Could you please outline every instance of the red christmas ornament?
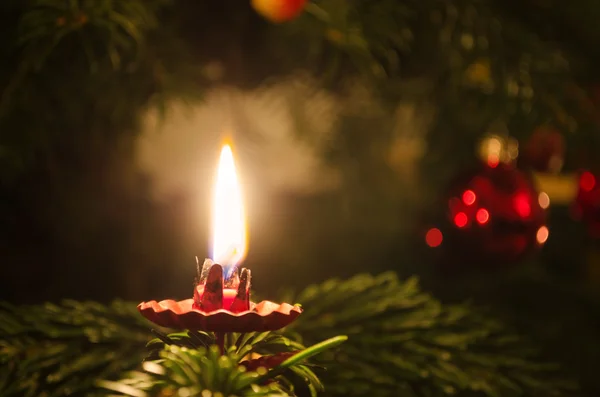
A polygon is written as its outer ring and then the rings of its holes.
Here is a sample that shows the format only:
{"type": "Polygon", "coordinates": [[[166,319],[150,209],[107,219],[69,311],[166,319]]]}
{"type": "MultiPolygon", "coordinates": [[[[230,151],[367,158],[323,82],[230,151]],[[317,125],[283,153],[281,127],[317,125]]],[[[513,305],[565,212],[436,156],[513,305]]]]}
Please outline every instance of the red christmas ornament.
{"type": "Polygon", "coordinates": [[[586,224],[591,235],[596,238],[600,237],[600,175],[587,171],[580,172],[578,191],[573,208],[573,213],[574,217],[580,219],[586,224]]]}
{"type": "Polygon", "coordinates": [[[303,11],[306,1],[307,0],[251,0],[251,4],[255,11],[271,22],[278,23],[289,21],[295,18],[303,11]]]}
{"type": "Polygon", "coordinates": [[[558,172],[562,167],[565,155],[565,145],[563,136],[558,130],[547,127],[540,127],[534,131],[531,137],[527,143],[521,156],[523,162],[535,170],[541,172],[558,172]]]}
{"type": "Polygon", "coordinates": [[[527,175],[510,165],[503,163],[494,164],[494,168],[482,162],[478,167],[457,180],[449,191],[448,209],[447,213],[449,224],[446,228],[429,230],[426,237],[427,244],[431,247],[441,246],[449,252],[444,254],[445,260],[452,258],[464,265],[469,262],[480,267],[493,263],[504,264],[517,261],[536,247],[545,243],[549,235],[546,225],[545,203],[527,175]]]}

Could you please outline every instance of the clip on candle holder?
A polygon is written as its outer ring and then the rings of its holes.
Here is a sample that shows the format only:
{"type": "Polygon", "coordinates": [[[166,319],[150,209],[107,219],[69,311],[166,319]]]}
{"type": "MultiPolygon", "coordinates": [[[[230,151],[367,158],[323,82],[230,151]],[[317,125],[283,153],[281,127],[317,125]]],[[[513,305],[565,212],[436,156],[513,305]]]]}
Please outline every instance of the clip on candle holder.
{"type": "Polygon", "coordinates": [[[250,300],[251,275],[250,270],[243,268],[239,274],[238,269],[234,268],[225,280],[223,276],[223,267],[206,258],[202,268],[198,265],[198,281],[195,287],[193,299],[187,299],[180,301],[170,300],[142,302],[137,306],[140,313],[149,320],[158,325],[166,328],[210,331],[215,332],[217,342],[222,348],[223,340],[223,334],[229,332],[261,332],[278,330],[293,322],[302,312],[301,306],[284,303],[279,304],[269,301],[263,301],[256,304],[250,300]]]}

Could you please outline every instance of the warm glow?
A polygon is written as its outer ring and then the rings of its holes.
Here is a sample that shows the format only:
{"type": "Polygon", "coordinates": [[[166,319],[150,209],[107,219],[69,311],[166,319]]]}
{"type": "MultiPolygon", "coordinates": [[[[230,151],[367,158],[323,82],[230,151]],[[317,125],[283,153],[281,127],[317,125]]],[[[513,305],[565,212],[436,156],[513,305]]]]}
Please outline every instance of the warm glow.
{"type": "Polygon", "coordinates": [[[489,220],[490,216],[488,211],[486,209],[482,208],[477,211],[476,216],[477,222],[481,224],[482,225],[486,224],[489,220]]]}
{"type": "Polygon", "coordinates": [[[469,206],[475,203],[476,199],[476,194],[471,190],[466,190],[463,194],[462,198],[465,205],[469,206]]]}
{"type": "Polygon", "coordinates": [[[503,146],[502,141],[496,137],[491,137],[487,142],[486,148],[487,152],[487,163],[491,168],[495,168],[499,164],[501,157],[503,146]]]}
{"type": "Polygon", "coordinates": [[[547,209],[550,205],[550,199],[548,194],[544,192],[541,192],[538,197],[538,201],[541,208],[543,209],[547,209]]]}
{"type": "Polygon", "coordinates": [[[488,157],[487,162],[488,166],[492,168],[496,168],[498,166],[500,159],[498,155],[496,154],[490,154],[488,157]]]}
{"type": "Polygon", "coordinates": [[[237,175],[232,151],[230,145],[224,145],[221,152],[215,189],[213,208],[213,260],[223,266],[227,274],[244,259],[247,249],[247,242],[244,207],[240,184],[237,175]]]}
{"type": "Polygon", "coordinates": [[[466,214],[464,212],[460,212],[456,214],[454,218],[454,222],[457,227],[462,228],[466,226],[468,222],[468,218],[466,214]]]}
{"type": "Polygon", "coordinates": [[[595,187],[596,183],[596,178],[591,172],[587,171],[583,173],[582,174],[580,178],[580,186],[583,191],[588,192],[592,191],[595,187]]]}
{"type": "Polygon", "coordinates": [[[549,231],[548,227],[544,226],[543,226],[539,228],[537,232],[536,239],[539,244],[544,244],[547,240],[549,236],[549,231]]]}
{"type": "Polygon", "coordinates": [[[431,228],[433,229],[428,230],[425,237],[427,245],[430,247],[434,248],[440,246],[443,240],[443,235],[441,231],[440,230],[436,228],[431,228]]]}
{"type": "Polygon", "coordinates": [[[525,193],[519,193],[514,196],[513,201],[514,207],[517,213],[520,217],[525,218],[529,217],[531,213],[531,208],[529,200],[529,196],[525,193]]]}

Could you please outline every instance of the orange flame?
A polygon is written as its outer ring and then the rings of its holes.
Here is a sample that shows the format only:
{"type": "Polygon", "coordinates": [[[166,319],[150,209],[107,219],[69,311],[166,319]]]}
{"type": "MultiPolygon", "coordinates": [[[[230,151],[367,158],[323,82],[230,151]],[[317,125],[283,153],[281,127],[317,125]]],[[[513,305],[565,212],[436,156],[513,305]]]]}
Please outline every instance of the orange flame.
{"type": "Polygon", "coordinates": [[[219,263],[229,272],[234,266],[239,265],[245,257],[247,250],[247,238],[244,207],[241,188],[236,171],[232,150],[229,144],[222,147],[215,188],[213,208],[213,259],[215,263],[219,263]]]}

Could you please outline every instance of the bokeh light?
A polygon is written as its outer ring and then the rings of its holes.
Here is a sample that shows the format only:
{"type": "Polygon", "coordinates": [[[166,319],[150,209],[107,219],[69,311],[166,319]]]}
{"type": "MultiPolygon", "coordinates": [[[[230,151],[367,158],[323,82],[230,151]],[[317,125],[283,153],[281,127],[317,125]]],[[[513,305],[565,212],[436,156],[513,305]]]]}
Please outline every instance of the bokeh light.
{"type": "Polygon", "coordinates": [[[471,190],[467,190],[463,193],[462,198],[462,199],[465,205],[469,206],[474,204],[476,200],[476,194],[471,190]]]}
{"type": "Polygon", "coordinates": [[[580,178],[580,188],[584,191],[589,192],[591,191],[595,188],[596,184],[596,178],[591,172],[587,171],[583,172],[580,178]]]}
{"type": "Polygon", "coordinates": [[[549,231],[548,227],[544,226],[543,226],[539,228],[537,232],[536,239],[539,244],[544,244],[547,240],[549,236],[549,231]]]}
{"type": "Polygon", "coordinates": [[[466,226],[468,222],[468,218],[466,214],[463,212],[458,212],[454,217],[454,222],[457,227],[462,228],[466,226]]]}
{"type": "Polygon", "coordinates": [[[425,236],[426,244],[430,247],[434,248],[440,246],[443,240],[443,235],[441,231],[437,228],[432,228],[430,229],[429,229],[425,236]]]}
{"type": "Polygon", "coordinates": [[[531,207],[529,201],[529,196],[524,193],[519,193],[514,196],[514,207],[517,213],[520,217],[524,218],[528,217],[531,213],[531,207]]]}
{"type": "Polygon", "coordinates": [[[541,208],[543,209],[547,209],[550,205],[550,199],[548,194],[544,192],[541,192],[538,197],[538,202],[541,208]]]}
{"type": "Polygon", "coordinates": [[[490,218],[489,212],[486,209],[482,208],[481,208],[477,211],[476,216],[477,222],[482,225],[487,224],[490,218]]]}

